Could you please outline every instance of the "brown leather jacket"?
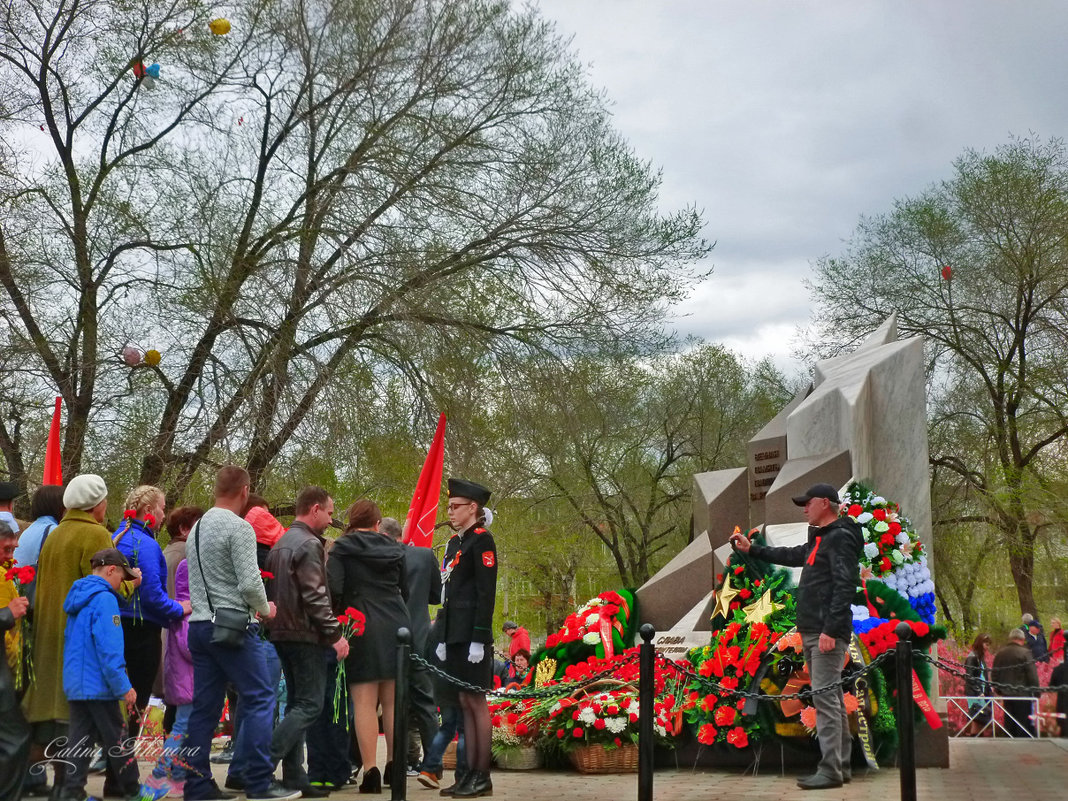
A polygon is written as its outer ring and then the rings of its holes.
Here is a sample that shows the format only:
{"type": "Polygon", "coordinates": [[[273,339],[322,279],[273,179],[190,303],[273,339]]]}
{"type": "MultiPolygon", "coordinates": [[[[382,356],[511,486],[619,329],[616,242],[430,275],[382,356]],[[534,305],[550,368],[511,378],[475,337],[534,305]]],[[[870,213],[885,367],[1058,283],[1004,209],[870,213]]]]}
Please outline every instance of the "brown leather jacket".
{"type": "Polygon", "coordinates": [[[267,597],[277,605],[276,616],[266,624],[272,641],[315,643],[328,646],[341,638],[340,628],[332,609],[326,580],[324,539],[300,521],[295,521],[270,550],[265,569],[275,576],[267,581],[267,597]]]}

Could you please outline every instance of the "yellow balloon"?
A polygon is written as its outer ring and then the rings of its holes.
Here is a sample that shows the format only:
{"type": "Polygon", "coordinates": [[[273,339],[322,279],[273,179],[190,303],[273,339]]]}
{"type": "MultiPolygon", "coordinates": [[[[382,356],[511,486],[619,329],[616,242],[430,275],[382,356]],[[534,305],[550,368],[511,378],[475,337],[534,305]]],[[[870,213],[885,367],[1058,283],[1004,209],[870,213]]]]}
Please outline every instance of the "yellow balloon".
{"type": "Polygon", "coordinates": [[[158,366],[161,361],[161,354],[158,350],[150,349],[146,351],[144,358],[145,363],[151,366],[158,366]]]}
{"type": "Polygon", "coordinates": [[[231,29],[231,23],[226,18],[218,18],[209,22],[208,26],[210,30],[214,35],[221,36],[229,33],[231,29]]]}

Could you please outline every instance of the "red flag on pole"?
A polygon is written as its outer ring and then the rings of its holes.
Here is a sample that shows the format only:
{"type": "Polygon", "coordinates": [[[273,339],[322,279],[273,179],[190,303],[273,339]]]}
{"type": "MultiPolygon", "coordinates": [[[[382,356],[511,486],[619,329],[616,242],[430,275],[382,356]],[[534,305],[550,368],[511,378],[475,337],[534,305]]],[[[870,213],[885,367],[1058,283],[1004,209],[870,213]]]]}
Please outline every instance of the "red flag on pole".
{"type": "Polygon", "coordinates": [[[446,416],[441,413],[433,441],[420,474],[404,526],[404,542],[418,547],[431,547],[433,540],[433,535],[440,495],[443,470],[443,450],[446,416]]]}
{"type": "Polygon", "coordinates": [[[60,442],[60,421],[62,398],[56,396],[53,416],[47,441],[43,477],[43,485],[63,485],[60,442]]]}

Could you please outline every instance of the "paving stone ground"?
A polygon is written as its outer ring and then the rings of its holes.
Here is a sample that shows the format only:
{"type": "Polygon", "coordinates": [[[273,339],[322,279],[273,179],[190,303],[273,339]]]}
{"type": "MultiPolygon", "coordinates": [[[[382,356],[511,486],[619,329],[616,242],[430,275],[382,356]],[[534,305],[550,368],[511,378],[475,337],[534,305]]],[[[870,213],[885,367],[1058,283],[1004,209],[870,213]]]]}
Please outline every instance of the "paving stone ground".
{"type": "MultiPolygon", "coordinates": [[[[1068,770],[1068,741],[1055,739],[1029,740],[960,739],[950,741],[950,769],[917,769],[917,798],[928,801],[1051,801],[1065,797],[1068,770]]],[[[794,783],[800,774],[763,770],[756,776],[737,770],[685,769],[657,770],[654,781],[654,798],[660,801],[705,801],[737,799],[747,801],[793,801],[799,798],[823,801],[895,801],[900,798],[900,778],[897,769],[892,768],[855,773],[853,782],[840,789],[803,792],[794,783]]],[[[497,771],[493,772],[494,797],[531,801],[616,801],[620,799],[637,799],[637,775],[587,776],[572,772],[550,771],[497,771]]],[[[409,778],[405,801],[430,801],[440,796],[409,778]]],[[[330,795],[334,801],[354,801],[362,797],[353,786],[330,795]]],[[[102,791],[102,776],[92,776],[87,789],[91,795],[102,791]]],[[[226,771],[225,766],[213,766],[218,783],[222,786],[226,771]]],[[[380,737],[380,766],[384,760],[384,743],[380,737]]],[[[384,788],[382,799],[390,798],[390,788],[384,788]]],[[[142,775],[146,775],[146,764],[142,763],[142,775]]]]}

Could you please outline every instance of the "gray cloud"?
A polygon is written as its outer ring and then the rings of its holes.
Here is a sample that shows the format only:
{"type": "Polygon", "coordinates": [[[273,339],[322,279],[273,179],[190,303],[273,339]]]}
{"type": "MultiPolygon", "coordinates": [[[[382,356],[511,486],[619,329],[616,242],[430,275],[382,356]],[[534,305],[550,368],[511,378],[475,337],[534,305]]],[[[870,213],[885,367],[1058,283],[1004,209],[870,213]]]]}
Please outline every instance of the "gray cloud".
{"type": "Polygon", "coordinates": [[[678,328],[754,356],[771,355],[780,365],[795,367],[789,358],[792,330],[809,319],[810,302],[801,283],[818,257],[840,252],[861,216],[885,212],[895,199],[915,194],[951,173],[953,160],[967,148],[990,150],[1014,135],[1060,136],[1068,127],[1068,106],[1062,86],[1068,60],[1063,43],[1064,11],[1062,2],[941,1],[937,3],[839,2],[746,3],[668,0],[538,0],[541,9],[572,41],[579,60],[590,65],[591,82],[607,90],[618,127],[639,154],[664,170],[662,200],[665,210],[693,204],[705,211],[707,237],[718,242],[710,258],[715,274],[675,311],[678,328]]]}

